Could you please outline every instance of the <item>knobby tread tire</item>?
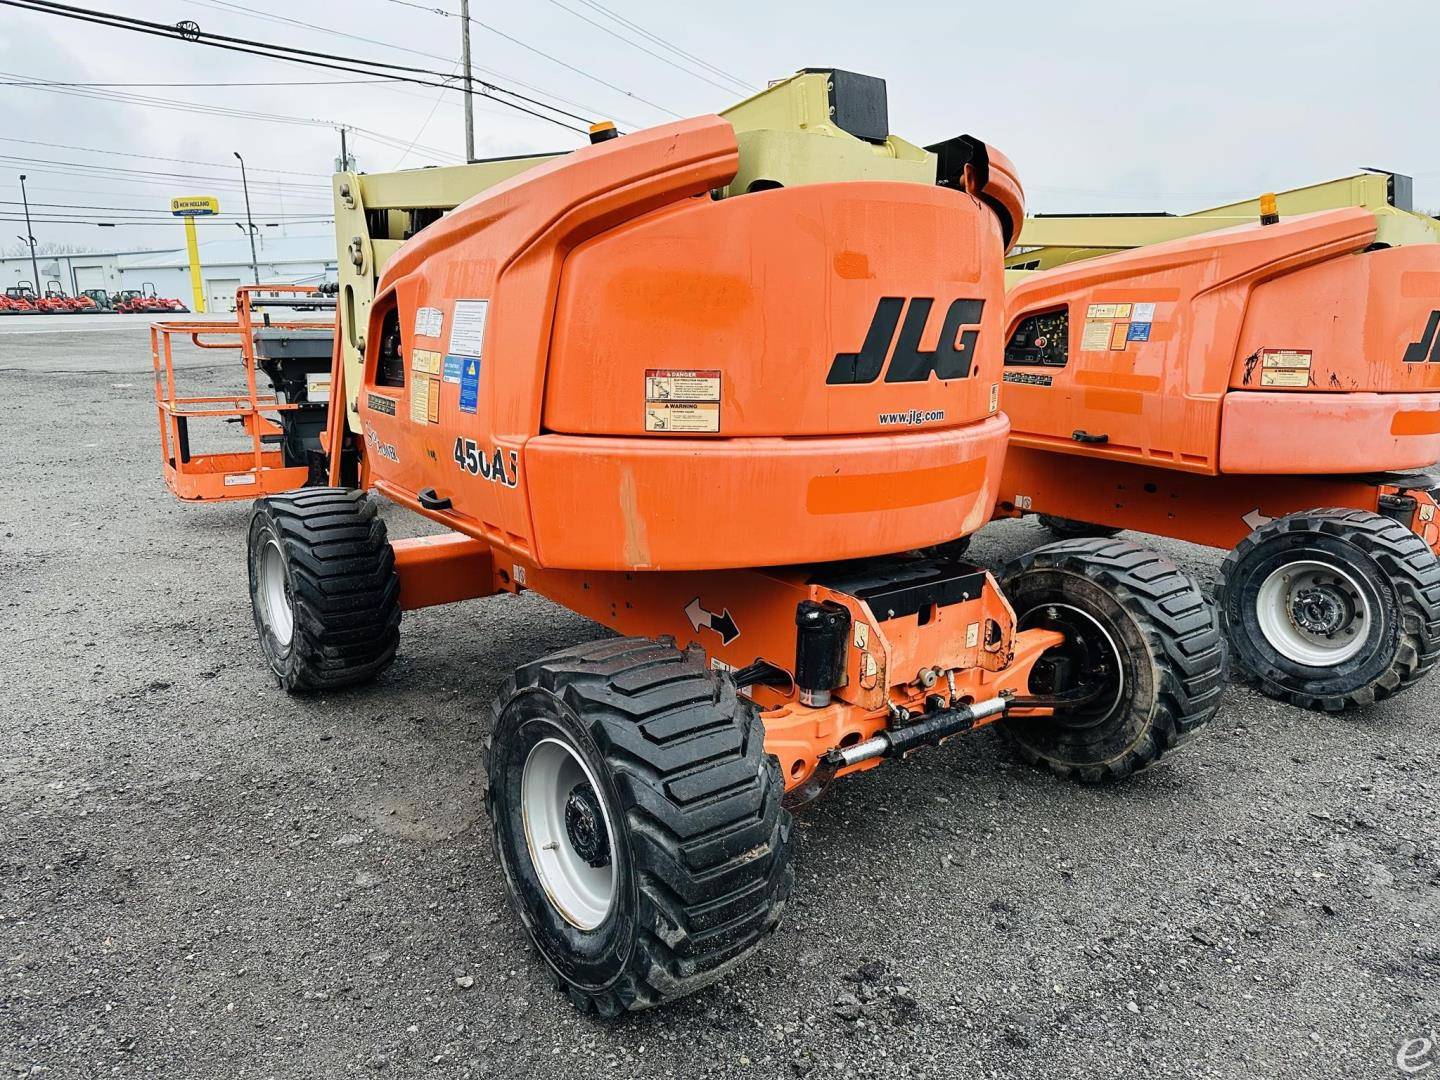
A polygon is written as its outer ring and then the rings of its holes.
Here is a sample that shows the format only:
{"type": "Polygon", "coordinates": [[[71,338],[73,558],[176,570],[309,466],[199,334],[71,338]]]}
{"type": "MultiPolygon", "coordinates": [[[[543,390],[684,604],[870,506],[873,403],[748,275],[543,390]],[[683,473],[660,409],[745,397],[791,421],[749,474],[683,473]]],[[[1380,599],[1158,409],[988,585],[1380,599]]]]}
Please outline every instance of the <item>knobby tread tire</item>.
{"type": "Polygon", "coordinates": [[[1222,562],[1219,603],[1222,626],[1231,644],[1234,659],[1266,695],[1303,708],[1331,712],[1373,704],[1408,688],[1429,672],[1440,658],[1440,560],[1420,536],[1400,522],[1366,510],[1338,507],[1298,512],[1267,523],[1246,536],[1222,562]],[[1277,668],[1268,656],[1259,653],[1242,632],[1237,580],[1246,562],[1264,547],[1305,532],[1345,542],[1371,559],[1392,593],[1397,632],[1381,670],[1361,685],[1349,685],[1342,679],[1319,680],[1301,678],[1277,668]]]}
{"type": "Polygon", "coordinates": [[[267,660],[281,685],[289,692],[330,690],[371,680],[391,663],[398,647],[401,612],[394,553],[374,502],[361,491],[331,488],[307,488],[258,500],[251,513],[249,530],[252,609],[267,660]],[[280,645],[268,632],[256,594],[257,555],[272,538],[279,543],[288,576],[294,625],[288,649],[280,645]]]}
{"type": "Polygon", "coordinates": [[[1147,711],[1139,735],[1122,750],[1097,760],[1071,759],[1049,752],[1025,737],[1024,720],[1007,718],[999,723],[1028,763],[1042,767],[1059,776],[1093,784],[1120,780],[1151,765],[1169,751],[1181,745],[1217,713],[1228,673],[1228,660],[1215,609],[1194,580],[1171,561],[1151,549],[1118,539],[1076,538],[1055,543],[1025,554],[1007,569],[1002,589],[1011,598],[1024,594],[1019,582],[1027,575],[1049,570],[1063,584],[1065,578],[1087,581],[1100,589],[1127,614],[1144,654],[1131,657],[1136,664],[1148,665],[1152,698],[1136,705],[1147,711]]]}
{"type": "Polygon", "coordinates": [[[504,871],[510,901],[549,966],[555,982],[579,1010],[611,1017],[689,994],[723,976],[775,931],[793,884],[791,817],[779,804],[785,787],[778,761],[764,750],[765,729],[753,704],[738,695],[731,679],[706,670],[699,654],[680,652],[669,639],[619,638],[582,644],[521,667],[497,696],[486,746],[489,809],[496,853],[504,871]],[[523,841],[502,828],[520,778],[504,774],[516,767],[502,742],[518,740],[519,711],[566,709],[592,740],[614,785],[633,887],[624,899],[634,927],[604,985],[586,985],[569,974],[563,947],[533,905],[547,902],[525,890],[530,857],[523,841]]]}

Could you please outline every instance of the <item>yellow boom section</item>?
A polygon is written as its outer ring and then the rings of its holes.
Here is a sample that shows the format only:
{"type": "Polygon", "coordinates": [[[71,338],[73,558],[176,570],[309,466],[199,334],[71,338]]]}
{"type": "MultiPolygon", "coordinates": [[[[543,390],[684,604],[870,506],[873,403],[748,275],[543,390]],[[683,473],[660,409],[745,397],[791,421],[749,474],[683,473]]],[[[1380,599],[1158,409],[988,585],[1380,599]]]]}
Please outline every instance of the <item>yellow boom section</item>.
{"type": "MultiPolygon", "coordinates": [[[[1260,196],[1182,215],[1154,214],[1038,215],[1026,218],[1016,248],[1006,259],[1007,272],[1043,270],[1119,251],[1191,236],[1260,220],[1260,196]]],[[[1281,217],[1339,208],[1360,207],[1373,211],[1378,219],[1378,241],[1390,245],[1440,242],[1440,221],[1411,209],[1409,176],[1380,172],[1363,172],[1346,177],[1276,193],[1281,217]]],[[[1007,273],[1007,282],[1013,285],[1024,274],[1007,273]]]]}

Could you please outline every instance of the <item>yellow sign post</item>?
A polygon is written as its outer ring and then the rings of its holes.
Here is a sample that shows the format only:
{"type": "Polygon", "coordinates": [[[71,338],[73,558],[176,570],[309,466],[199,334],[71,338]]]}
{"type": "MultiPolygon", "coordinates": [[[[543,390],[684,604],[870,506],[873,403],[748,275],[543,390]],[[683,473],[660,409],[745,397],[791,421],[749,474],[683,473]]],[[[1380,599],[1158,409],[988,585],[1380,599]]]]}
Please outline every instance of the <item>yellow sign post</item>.
{"type": "Polygon", "coordinates": [[[171,204],[172,215],[185,218],[186,238],[192,289],[194,310],[203,313],[206,309],[199,256],[197,235],[194,219],[200,216],[211,216],[219,213],[219,200],[211,196],[172,197],[171,204]]]}

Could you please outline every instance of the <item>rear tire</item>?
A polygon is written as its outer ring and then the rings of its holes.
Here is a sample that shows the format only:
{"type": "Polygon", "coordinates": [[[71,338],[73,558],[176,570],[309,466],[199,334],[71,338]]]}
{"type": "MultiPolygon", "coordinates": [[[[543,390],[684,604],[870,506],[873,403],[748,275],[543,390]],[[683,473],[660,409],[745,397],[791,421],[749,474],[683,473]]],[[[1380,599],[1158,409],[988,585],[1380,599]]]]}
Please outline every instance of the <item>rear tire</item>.
{"type": "Polygon", "coordinates": [[[579,1010],[613,1016],[686,995],[718,979],[757,948],[776,928],[793,882],[790,815],[779,804],[785,787],[778,762],[764,751],[764,728],[752,703],[738,696],[732,680],[706,671],[697,655],[678,651],[669,640],[608,639],[576,647],[521,667],[496,700],[488,749],[488,803],[495,849],[510,902],[559,985],[579,1010]]]}
{"type": "Polygon", "coordinates": [[[1226,683],[1226,655],[1214,610],[1194,580],[1161,555],[1123,540],[1079,539],[1059,542],[1027,554],[1008,571],[1002,587],[1022,630],[1042,625],[1066,633],[1066,643],[1042,655],[1031,682],[1051,681],[1050,690],[1065,690],[1098,675],[1102,693],[1091,703],[1055,710],[1054,716],[1009,715],[998,722],[1025,760],[1059,776],[1095,783],[1121,779],[1150,765],[1213,717],[1226,683]]]}
{"type": "Polygon", "coordinates": [[[251,513],[248,536],[249,584],[254,620],[267,663],[287,692],[327,690],[368,681],[390,664],[398,647],[400,615],[399,582],[385,524],[363,492],[332,488],[308,489],[258,500],[251,513]]]}
{"type": "Polygon", "coordinates": [[[1045,514],[1038,514],[1039,520],[1052,534],[1061,539],[1102,538],[1112,538],[1123,530],[1119,528],[1092,524],[1069,518],[1045,514]]]}
{"type": "Polygon", "coordinates": [[[1333,508],[1294,513],[1268,523],[1248,535],[1224,560],[1219,595],[1222,622],[1237,663],[1256,680],[1264,694],[1304,708],[1331,711],[1372,704],[1412,685],[1440,660],[1440,561],[1422,539],[1402,523],[1364,510],[1333,508]]]}

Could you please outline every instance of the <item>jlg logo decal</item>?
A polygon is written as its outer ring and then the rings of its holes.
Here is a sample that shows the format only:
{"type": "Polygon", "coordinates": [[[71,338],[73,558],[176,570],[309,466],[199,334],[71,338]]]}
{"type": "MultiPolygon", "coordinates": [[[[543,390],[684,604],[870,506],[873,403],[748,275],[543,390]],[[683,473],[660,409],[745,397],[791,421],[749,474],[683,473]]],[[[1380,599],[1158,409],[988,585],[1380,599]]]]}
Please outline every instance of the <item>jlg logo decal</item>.
{"type": "Polygon", "coordinates": [[[1420,363],[1428,361],[1440,363],[1440,331],[1440,309],[1430,313],[1423,336],[1420,340],[1409,344],[1403,356],[1404,363],[1420,363]]]}
{"type": "Polygon", "coordinates": [[[835,355],[826,382],[832,385],[872,383],[878,378],[889,354],[889,365],[885,372],[885,382],[926,382],[934,373],[942,380],[965,378],[970,374],[984,302],[977,299],[957,299],[948,308],[935,351],[921,352],[919,346],[934,302],[933,298],[921,297],[910,298],[902,326],[900,317],[907,301],[900,297],[884,297],[879,302],[859,353],[843,353],[835,355]],[[901,330],[896,341],[897,324],[901,330]],[[966,325],[974,328],[961,331],[966,325]]]}

